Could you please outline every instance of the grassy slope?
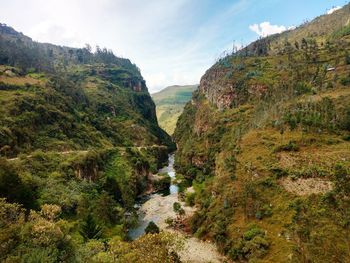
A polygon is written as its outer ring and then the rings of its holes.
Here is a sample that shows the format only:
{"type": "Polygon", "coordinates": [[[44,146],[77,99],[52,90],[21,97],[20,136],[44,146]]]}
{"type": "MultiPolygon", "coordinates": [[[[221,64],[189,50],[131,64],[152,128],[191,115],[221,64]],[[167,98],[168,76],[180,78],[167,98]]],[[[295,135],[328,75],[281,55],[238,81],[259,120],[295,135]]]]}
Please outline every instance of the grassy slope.
{"type": "Polygon", "coordinates": [[[93,54],[83,49],[73,49],[46,44],[37,43],[6,26],[0,26],[0,60],[3,64],[0,68],[0,99],[2,104],[0,120],[0,156],[11,156],[40,149],[63,151],[74,149],[82,149],[119,146],[170,144],[170,137],[159,128],[156,117],[155,106],[149,94],[144,81],[137,67],[128,60],[119,58],[110,53],[93,54]],[[41,59],[47,64],[40,64],[41,59]]]}
{"type": "Polygon", "coordinates": [[[192,93],[198,86],[196,85],[190,85],[188,86],[170,86],[159,92],[152,94],[152,97],[156,105],[157,116],[159,124],[168,134],[172,134],[174,132],[177,120],[183,110],[183,108],[187,102],[191,99],[192,93]]]}
{"type": "MultiPolygon", "coordinates": [[[[339,34],[339,25],[348,15],[349,5],[331,16],[318,18],[323,23],[334,23],[325,27],[316,27],[313,22],[287,34],[313,38],[320,44],[325,38],[331,43],[320,45],[314,51],[315,59],[305,49],[287,48],[276,45],[275,50],[270,56],[254,55],[247,57],[243,55],[226,57],[210,69],[202,79],[200,90],[194,94],[193,102],[187,104],[179,120],[174,136],[179,148],[176,160],[177,171],[192,180],[196,191],[196,202],[201,208],[191,221],[192,230],[197,236],[214,240],[222,251],[232,258],[257,262],[349,262],[350,252],[348,247],[349,225],[349,216],[346,212],[350,208],[348,187],[350,160],[349,134],[350,130],[350,94],[349,90],[350,62],[348,58],[350,34],[339,34]],[[329,192],[303,196],[287,191],[282,185],[288,178],[305,180],[311,178],[332,182],[333,190],[329,192]],[[218,110],[215,104],[221,105],[221,95],[231,99],[231,104],[218,110]],[[209,91],[219,86],[222,90],[218,98],[209,91]],[[336,71],[326,71],[327,65],[336,66],[336,71]],[[318,34],[316,28],[329,29],[318,34]],[[218,78],[211,78],[213,71],[218,78]]],[[[322,186],[315,184],[316,189],[322,186]]]]}
{"type": "MultiPolygon", "coordinates": [[[[85,244],[79,232],[83,221],[91,214],[96,223],[102,227],[102,237],[107,240],[111,238],[126,239],[126,233],[135,218],[133,207],[136,197],[148,189],[148,175],[156,172],[167,160],[168,147],[172,144],[169,136],[158,126],[154,104],[137,67],[128,60],[118,58],[106,52],[96,55],[84,50],[37,43],[6,26],[0,25],[0,191],[0,197],[7,197],[8,206],[15,208],[14,203],[19,203],[27,209],[39,210],[47,204],[59,206],[62,212],[57,219],[60,223],[54,226],[53,222],[49,223],[59,235],[55,238],[44,236],[51,233],[49,229],[37,232],[31,228],[31,218],[18,223],[14,217],[9,218],[9,211],[4,206],[0,208],[0,238],[2,243],[9,244],[2,247],[0,253],[0,260],[38,262],[82,262],[91,261],[91,255],[79,261],[80,251],[85,249],[85,244]],[[8,224],[12,226],[13,230],[7,231],[8,224]],[[37,243],[33,236],[42,241],[37,243]]],[[[40,220],[35,226],[45,222],[40,220]]]]}

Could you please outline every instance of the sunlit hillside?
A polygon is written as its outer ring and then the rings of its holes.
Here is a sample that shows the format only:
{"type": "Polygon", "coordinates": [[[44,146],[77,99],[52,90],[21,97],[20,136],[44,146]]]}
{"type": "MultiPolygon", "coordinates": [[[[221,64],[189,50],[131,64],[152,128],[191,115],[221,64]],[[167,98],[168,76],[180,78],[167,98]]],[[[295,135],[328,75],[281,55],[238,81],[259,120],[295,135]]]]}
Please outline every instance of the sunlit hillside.
{"type": "Polygon", "coordinates": [[[181,114],[186,103],[191,100],[192,92],[197,89],[198,85],[190,85],[188,86],[171,86],[151,95],[156,105],[156,111],[158,120],[160,127],[164,129],[168,134],[172,134],[174,132],[177,120],[180,115],[181,114]]]}

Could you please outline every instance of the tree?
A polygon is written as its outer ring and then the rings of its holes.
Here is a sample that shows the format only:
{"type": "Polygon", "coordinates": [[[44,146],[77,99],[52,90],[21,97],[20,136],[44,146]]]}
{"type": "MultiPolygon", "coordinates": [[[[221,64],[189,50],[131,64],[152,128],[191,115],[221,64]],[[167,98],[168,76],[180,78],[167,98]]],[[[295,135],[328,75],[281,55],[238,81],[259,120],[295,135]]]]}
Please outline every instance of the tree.
{"type": "Polygon", "coordinates": [[[295,41],[295,47],[298,51],[299,49],[299,45],[298,41],[295,41]]]}
{"type": "Polygon", "coordinates": [[[346,51],[345,56],[345,63],[346,65],[350,65],[350,53],[349,55],[348,51],[346,51]]]}
{"type": "Polygon", "coordinates": [[[102,223],[105,225],[112,225],[118,223],[118,222],[121,217],[120,212],[121,214],[122,210],[119,204],[114,200],[113,196],[109,195],[107,192],[103,191],[99,197],[94,205],[94,214],[100,223],[102,223]]]}
{"type": "Polygon", "coordinates": [[[146,235],[147,234],[158,234],[160,231],[158,226],[152,221],[151,220],[145,230],[146,235]]]}
{"type": "Polygon", "coordinates": [[[78,232],[81,234],[85,241],[89,240],[90,239],[97,239],[101,238],[102,234],[102,228],[98,225],[97,224],[91,214],[88,214],[87,218],[85,220],[82,224],[81,226],[81,230],[78,232]]]}
{"type": "Polygon", "coordinates": [[[340,196],[348,198],[350,195],[350,174],[348,170],[344,165],[340,164],[336,164],[334,169],[335,185],[335,190],[340,196]]]}
{"type": "Polygon", "coordinates": [[[177,202],[176,201],[173,205],[173,209],[175,213],[178,213],[179,212],[181,208],[181,204],[177,202]]]}
{"type": "Polygon", "coordinates": [[[0,197],[4,197],[7,198],[7,201],[17,203],[23,204],[25,208],[34,208],[36,204],[35,205],[34,193],[32,189],[26,184],[21,180],[13,166],[9,164],[6,160],[0,160],[0,197]]]}
{"type": "Polygon", "coordinates": [[[178,253],[183,249],[184,245],[183,239],[173,234],[165,232],[157,234],[144,235],[138,239],[137,239],[132,242],[126,242],[122,241],[118,238],[113,238],[108,242],[107,251],[95,256],[95,262],[131,262],[154,263],[181,263],[178,253]]]}

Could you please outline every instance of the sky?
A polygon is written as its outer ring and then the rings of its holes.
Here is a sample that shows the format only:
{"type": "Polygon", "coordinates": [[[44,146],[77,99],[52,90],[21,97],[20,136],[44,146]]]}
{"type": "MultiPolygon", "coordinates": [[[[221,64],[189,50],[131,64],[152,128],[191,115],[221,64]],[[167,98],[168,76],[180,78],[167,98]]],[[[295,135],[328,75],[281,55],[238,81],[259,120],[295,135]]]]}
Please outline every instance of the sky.
{"type": "Polygon", "coordinates": [[[234,46],[238,48],[255,40],[259,37],[280,32],[293,27],[322,14],[330,13],[348,2],[343,0],[188,0],[0,0],[0,22],[8,25],[37,41],[76,47],[84,47],[87,42],[92,46],[108,47],[118,56],[128,58],[139,67],[151,93],[158,91],[170,85],[178,85],[197,84],[204,73],[226,51],[232,51],[234,46]]]}

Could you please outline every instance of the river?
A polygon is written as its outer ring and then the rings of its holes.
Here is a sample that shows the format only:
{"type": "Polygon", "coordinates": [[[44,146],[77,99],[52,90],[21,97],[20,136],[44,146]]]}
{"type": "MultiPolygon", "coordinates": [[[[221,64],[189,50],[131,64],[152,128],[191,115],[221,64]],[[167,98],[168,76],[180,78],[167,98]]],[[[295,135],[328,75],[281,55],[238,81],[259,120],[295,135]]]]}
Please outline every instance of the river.
{"type": "Polygon", "coordinates": [[[138,213],[139,219],[138,226],[134,228],[129,230],[128,234],[130,238],[134,240],[139,237],[145,233],[145,229],[151,220],[159,226],[160,225],[166,224],[160,220],[164,220],[164,214],[171,215],[175,215],[172,210],[173,208],[173,204],[169,202],[177,202],[178,186],[174,182],[175,177],[174,162],[174,154],[170,154],[168,158],[168,165],[159,170],[159,173],[164,173],[168,174],[171,178],[171,183],[169,189],[166,189],[160,193],[151,194],[142,201],[136,205],[139,209],[138,213]],[[159,210],[155,209],[150,210],[148,208],[151,204],[154,209],[154,200],[158,204],[159,210]],[[159,213],[162,212],[162,214],[159,213]]]}
{"type": "MultiPolygon", "coordinates": [[[[161,230],[170,231],[175,231],[169,229],[165,221],[168,218],[176,218],[176,214],[173,210],[173,205],[176,201],[180,203],[185,211],[186,215],[191,215],[195,210],[195,208],[185,206],[185,204],[179,200],[178,195],[179,188],[174,182],[176,174],[174,168],[174,154],[170,154],[167,166],[159,170],[159,173],[166,173],[171,177],[172,181],[168,191],[152,194],[147,197],[144,202],[140,202],[137,206],[139,206],[138,214],[139,218],[138,226],[129,230],[128,234],[131,239],[136,239],[145,233],[145,229],[152,220],[161,230]]],[[[216,263],[223,262],[223,257],[218,253],[214,244],[209,242],[205,242],[193,237],[189,237],[181,232],[177,233],[185,238],[185,243],[184,250],[180,252],[181,259],[187,262],[203,263],[208,262],[216,263]]]]}

